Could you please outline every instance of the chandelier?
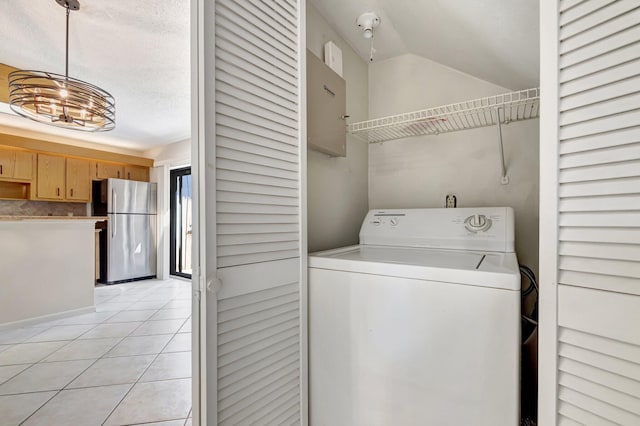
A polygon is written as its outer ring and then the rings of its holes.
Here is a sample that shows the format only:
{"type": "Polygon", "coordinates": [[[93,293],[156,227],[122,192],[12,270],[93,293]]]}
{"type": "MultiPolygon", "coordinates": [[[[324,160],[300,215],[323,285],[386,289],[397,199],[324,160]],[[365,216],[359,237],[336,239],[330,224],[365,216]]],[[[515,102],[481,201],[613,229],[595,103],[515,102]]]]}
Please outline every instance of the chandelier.
{"type": "Polygon", "coordinates": [[[9,85],[9,100],[11,109],[16,113],[24,117],[40,122],[60,127],[95,132],[112,130],[115,126],[115,100],[108,92],[94,85],[68,76],[69,50],[69,16],[71,10],[78,11],[80,7],[79,0],[55,0],[66,9],[66,35],[65,76],[49,72],[26,70],[20,70],[10,73],[8,77],[9,85]]]}

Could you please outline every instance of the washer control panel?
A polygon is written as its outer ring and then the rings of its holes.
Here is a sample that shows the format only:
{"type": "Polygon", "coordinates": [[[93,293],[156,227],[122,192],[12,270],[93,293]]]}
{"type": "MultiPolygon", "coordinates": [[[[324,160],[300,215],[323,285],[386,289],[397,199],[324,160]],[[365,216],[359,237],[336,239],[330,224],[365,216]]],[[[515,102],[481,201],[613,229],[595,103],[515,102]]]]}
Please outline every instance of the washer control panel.
{"type": "Polygon", "coordinates": [[[380,213],[372,218],[367,222],[375,228],[382,227],[390,228],[394,228],[401,224],[402,224],[402,219],[405,214],[392,214],[380,213]]]}
{"type": "Polygon", "coordinates": [[[484,215],[482,214],[475,214],[477,215],[472,215],[466,218],[464,222],[465,227],[468,231],[476,233],[486,231],[490,229],[492,225],[492,220],[484,215]]]}
{"type": "Polygon", "coordinates": [[[371,210],[365,219],[360,232],[360,244],[404,246],[416,247],[514,252],[514,219],[513,210],[508,207],[491,208],[480,208],[415,209],[371,210]]]}

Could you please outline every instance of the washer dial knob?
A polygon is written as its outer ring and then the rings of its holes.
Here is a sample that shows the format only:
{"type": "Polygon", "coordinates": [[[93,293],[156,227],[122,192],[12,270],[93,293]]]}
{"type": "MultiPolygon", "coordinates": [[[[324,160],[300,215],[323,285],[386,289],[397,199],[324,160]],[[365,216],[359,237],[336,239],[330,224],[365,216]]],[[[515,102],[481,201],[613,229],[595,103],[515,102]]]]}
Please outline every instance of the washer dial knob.
{"type": "Polygon", "coordinates": [[[486,231],[492,227],[492,221],[484,215],[473,215],[468,217],[464,220],[465,227],[468,231],[476,233],[486,231]]]}

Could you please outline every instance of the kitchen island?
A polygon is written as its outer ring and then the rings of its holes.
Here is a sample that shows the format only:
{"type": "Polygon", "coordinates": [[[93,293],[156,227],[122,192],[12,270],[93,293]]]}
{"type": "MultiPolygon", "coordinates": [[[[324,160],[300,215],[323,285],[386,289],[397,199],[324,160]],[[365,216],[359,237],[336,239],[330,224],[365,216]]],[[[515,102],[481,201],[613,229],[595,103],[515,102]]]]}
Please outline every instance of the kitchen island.
{"type": "Polygon", "coordinates": [[[95,311],[94,298],[95,272],[95,223],[108,219],[104,217],[56,216],[35,217],[14,216],[0,216],[0,329],[28,325],[32,323],[95,311]]]}

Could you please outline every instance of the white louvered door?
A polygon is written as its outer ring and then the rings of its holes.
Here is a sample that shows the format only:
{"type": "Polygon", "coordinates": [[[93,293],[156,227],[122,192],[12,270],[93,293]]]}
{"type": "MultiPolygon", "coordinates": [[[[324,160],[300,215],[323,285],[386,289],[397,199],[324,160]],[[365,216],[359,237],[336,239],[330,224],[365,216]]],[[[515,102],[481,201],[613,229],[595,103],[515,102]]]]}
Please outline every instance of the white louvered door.
{"type": "Polygon", "coordinates": [[[539,425],[640,425],[640,0],[553,0],[541,2],[541,165],[540,248],[541,297],[540,302],[540,356],[539,425]]]}
{"type": "Polygon", "coordinates": [[[306,424],[306,235],[304,198],[306,150],[304,131],[305,102],[304,97],[304,0],[204,0],[203,36],[205,113],[206,202],[207,348],[207,424],[231,425],[270,424],[306,424]]]}

